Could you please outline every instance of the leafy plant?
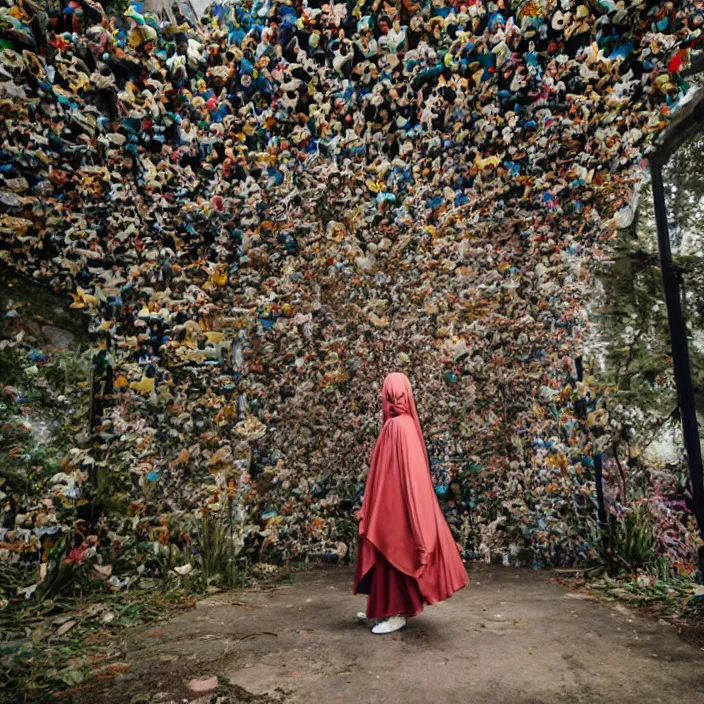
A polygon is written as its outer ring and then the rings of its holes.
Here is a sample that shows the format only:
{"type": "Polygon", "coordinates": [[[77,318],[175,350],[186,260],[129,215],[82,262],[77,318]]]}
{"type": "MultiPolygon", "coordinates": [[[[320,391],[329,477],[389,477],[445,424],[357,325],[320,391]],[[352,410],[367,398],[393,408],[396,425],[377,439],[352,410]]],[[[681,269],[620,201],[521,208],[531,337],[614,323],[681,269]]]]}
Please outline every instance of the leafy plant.
{"type": "Polygon", "coordinates": [[[639,504],[635,508],[621,516],[610,514],[607,527],[592,526],[591,535],[591,542],[601,562],[610,574],[615,575],[623,571],[632,572],[656,569],[657,558],[653,533],[653,521],[646,504],[639,504]]]}
{"type": "Polygon", "coordinates": [[[211,514],[205,514],[200,525],[200,544],[203,570],[206,580],[215,582],[230,589],[243,585],[243,576],[240,571],[237,561],[238,554],[232,541],[227,527],[219,517],[211,514]]]}

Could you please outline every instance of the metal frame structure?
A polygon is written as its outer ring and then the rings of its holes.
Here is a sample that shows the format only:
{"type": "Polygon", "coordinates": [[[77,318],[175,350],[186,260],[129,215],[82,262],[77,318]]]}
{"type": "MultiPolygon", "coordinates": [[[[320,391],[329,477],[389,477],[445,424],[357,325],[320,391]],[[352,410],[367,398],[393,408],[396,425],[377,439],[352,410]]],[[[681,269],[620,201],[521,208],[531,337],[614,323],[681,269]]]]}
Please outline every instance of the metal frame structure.
{"type": "Polygon", "coordinates": [[[702,455],[691,372],[685,319],[683,314],[679,279],[673,264],[662,170],[672,155],[686,142],[704,128],[704,94],[700,93],[697,97],[684,107],[681,113],[663,133],[656,150],[649,158],[660,261],[670,330],[673,364],[682,423],[684,445],[687,454],[693,503],[692,507],[701,537],[704,538],[704,479],[702,464],[702,455]]]}

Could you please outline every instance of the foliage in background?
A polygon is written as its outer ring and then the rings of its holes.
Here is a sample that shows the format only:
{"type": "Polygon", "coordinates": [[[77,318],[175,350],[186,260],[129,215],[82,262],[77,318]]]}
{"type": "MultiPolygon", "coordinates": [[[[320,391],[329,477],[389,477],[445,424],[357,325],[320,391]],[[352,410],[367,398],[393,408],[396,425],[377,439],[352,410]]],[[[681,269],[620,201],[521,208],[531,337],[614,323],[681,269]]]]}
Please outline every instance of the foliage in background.
{"type": "Polygon", "coordinates": [[[610,574],[616,575],[624,571],[633,573],[641,570],[648,571],[654,569],[657,562],[653,531],[653,520],[649,514],[647,505],[642,504],[619,516],[612,514],[608,516],[608,525],[603,528],[594,525],[591,539],[593,545],[597,546],[599,556],[610,574]]]}
{"type": "MultiPolygon", "coordinates": [[[[99,664],[109,651],[111,639],[124,626],[150,622],[174,606],[190,603],[191,596],[219,586],[236,587],[247,584],[238,549],[231,540],[232,530],[224,512],[195,521],[191,515],[174,515],[165,523],[135,513],[135,497],[145,493],[113,480],[128,475],[129,467],[114,467],[114,473],[106,476],[94,469],[101,449],[93,445],[87,432],[88,421],[90,356],[78,329],[71,348],[60,352],[48,345],[42,330],[48,321],[35,311],[48,312],[44,289],[36,292],[39,303],[2,288],[3,315],[0,321],[0,497],[5,519],[0,528],[0,701],[42,701],[51,699],[53,692],[79,685],[94,676],[106,677],[99,664]],[[23,515],[29,507],[38,512],[36,525],[25,529],[23,515]]],[[[54,314],[62,326],[71,327],[56,310],[54,314]]]]}
{"type": "MultiPolygon", "coordinates": [[[[594,307],[597,330],[593,351],[595,368],[604,391],[605,405],[610,417],[607,434],[599,441],[605,457],[605,488],[609,513],[608,527],[593,530],[590,542],[610,574],[643,570],[676,575],[693,572],[699,541],[689,507],[688,469],[682,449],[681,425],[672,366],[670,333],[659,262],[651,187],[647,180],[642,187],[636,218],[614,244],[612,258],[602,269],[599,276],[601,288],[594,307]]],[[[681,281],[683,307],[689,334],[689,351],[698,412],[704,411],[704,298],[704,268],[700,224],[704,219],[704,166],[702,162],[704,134],[680,148],[663,171],[673,256],[681,281]]]]}

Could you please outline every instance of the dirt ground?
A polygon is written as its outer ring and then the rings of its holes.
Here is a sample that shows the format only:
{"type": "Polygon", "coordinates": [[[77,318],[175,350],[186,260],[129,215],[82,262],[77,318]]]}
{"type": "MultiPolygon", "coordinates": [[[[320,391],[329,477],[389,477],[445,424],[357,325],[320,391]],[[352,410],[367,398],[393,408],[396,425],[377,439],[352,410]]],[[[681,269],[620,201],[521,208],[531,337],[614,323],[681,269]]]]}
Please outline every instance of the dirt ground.
{"type": "Polygon", "coordinates": [[[218,594],[199,603],[196,608],[164,623],[128,634],[129,647],[121,661],[130,666],[101,692],[87,693],[82,702],[208,702],[210,697],[188,691],[189,679],[217,676],[220,682],[231,684],[229,701],[292,704],[324,704],[347,701],[356,704],[490,704],[701,704],[704,700],[704,651],[679,639],[673,627],[611,603],[599,603],[551,581],[550,574],[481,566],[470,569],[471,585],[447,602],[427,609],[402,632],[389,636],[374,636],[354,619],[357,611],[364,608],[364,598],[351,596],[352,572],[346,568],[299,574],[291,585],[270,590],[218,594]]]}

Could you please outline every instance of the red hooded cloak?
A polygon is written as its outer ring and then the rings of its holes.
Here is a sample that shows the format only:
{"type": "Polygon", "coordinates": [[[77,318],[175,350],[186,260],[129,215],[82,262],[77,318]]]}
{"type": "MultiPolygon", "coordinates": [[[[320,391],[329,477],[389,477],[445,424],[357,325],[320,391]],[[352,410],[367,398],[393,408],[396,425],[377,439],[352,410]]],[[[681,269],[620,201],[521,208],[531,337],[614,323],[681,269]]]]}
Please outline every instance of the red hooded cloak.
{"type": "Polygon", "coordinates": [[[382,392],[384,423],[375,447],[365,489],[359,529],[359,552],[353,592],[370,594],[367,617],[382,618],[397,614],[414,616],[422,610],[423,604],[434,604],[444,600],[468,584],[468,578],[456,544],[445,520],[433,488],[425,445],[409,381],[403,373],[392,373],[385,379],[382,392]]]}

